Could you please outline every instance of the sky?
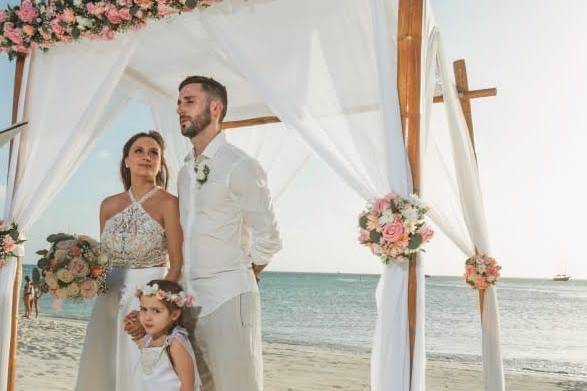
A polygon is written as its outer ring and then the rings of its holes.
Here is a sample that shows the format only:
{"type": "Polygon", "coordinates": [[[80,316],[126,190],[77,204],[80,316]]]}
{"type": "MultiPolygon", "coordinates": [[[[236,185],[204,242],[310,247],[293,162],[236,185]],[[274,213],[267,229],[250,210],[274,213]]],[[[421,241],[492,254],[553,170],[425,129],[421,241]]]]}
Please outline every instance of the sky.
{"type": "MultiPolygon", "coordinates": [[[[503,0],[431,0],[449,60],[466,58],[470,88],[497,87],[497,97],[473,101],[473,113],[481,180],[493,254],[503,266],[503,275],[509,277],[548,278],[565,271],[577,278],[587,278],[587,268],[581,244],[584,239],[586,214],[581,202],[587,198],[584,170],[587,165],[587,121],[584,106],[587,101],[587,51],[584,47],[587,4],[581,0],[567,0],[564,7],[555,2],[544,0],[518,0],[514,3],[503,0]]],[[[313,157],[275,205],[285,248],[276,257],[268,269],[275,271],[378,273],[381,267],[378,260],[356,242],[356,216],[364,208],[364,201],[344,184],[320,159],[313,157]]],[[[48,234],[63,231],[98,235],[98,209],[101,199],[123,189],[116,174],[122,145],[131,134],[153,127],[147,109],[135,103],[114,122],[70,181],[66,184],[45,213],[28,234],[26,263],[36,263],[35,251],[46,246],[45,238],[48,234]]],[[[461,275],[465,257],[438,235],[439,242],[424,260],[426,273],[436,275],[461,275]]],[[[0,58],[0,127],[9,125],[14,65],[3,54],[0,58]]],[[[5,176],[7,169],[7,148],[0,149],[0,176],[5,176]]],[[[0,210],[4,202],[5,184],[0,187],[0,210]]],[[[440,121],[438,109],[432,121],[440,121]]],[[[6,0],[0,0],[0,6],[6,6],[6,0]]]]}

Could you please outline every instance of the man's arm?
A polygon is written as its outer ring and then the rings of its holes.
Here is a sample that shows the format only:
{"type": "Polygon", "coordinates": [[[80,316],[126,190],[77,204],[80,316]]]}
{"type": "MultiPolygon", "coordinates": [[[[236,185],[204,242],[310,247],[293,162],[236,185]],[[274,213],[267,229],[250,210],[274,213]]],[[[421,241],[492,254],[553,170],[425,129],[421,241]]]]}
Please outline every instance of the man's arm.
{"type": "Polygon", "coordinates": [[[230,187],[241,209],[244,225],[251,233],[250,257],[253,265],[253,270],[257,279],[262,271],[269,263],[274,254],[280,250],[282,245],[273,209],[265,172],[255,160],[247,157],[237,163],[230,176],[230,187]]]}

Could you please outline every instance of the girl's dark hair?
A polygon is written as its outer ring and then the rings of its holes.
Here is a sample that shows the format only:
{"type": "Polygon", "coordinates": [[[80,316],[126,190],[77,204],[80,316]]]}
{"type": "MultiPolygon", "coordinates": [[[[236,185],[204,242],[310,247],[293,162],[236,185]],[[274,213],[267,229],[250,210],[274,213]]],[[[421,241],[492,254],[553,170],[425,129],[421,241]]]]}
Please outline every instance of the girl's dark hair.
{"type": "Polygon", "coordinates": [[[168,182],[168,169],[164,155],[165,145],[164,139],[160,133],[156,131],[151,131],[147,132],[141,132],[134,135],[126,142],[123,148],[123,153],[120,164],[120,174],[126,192],[130,189],[131,183],[131,176],[130,169],[125,166],[125,159],[129,156],[130,150],[135,141],[143,137],[148,137],[156,141],[161,150],[161,168],[159,172],[156,176],[156,185],[160,186],[167,190],[168,182]]]}
{"type": "MultiPolygon", "coordinates": [[[[183,290],[182,286],[175,282],[167,280],[151,280],[145,285],[152,286],[157,284],[160,290],[162,290],[166,292],[170,292],[175,294],[179,293],[183,290]]],[[[165,300],[160,301],[167,307],[170,312],[178,309],[182,310],[182,308],[178,307],[175,303],[165,300]]]]}

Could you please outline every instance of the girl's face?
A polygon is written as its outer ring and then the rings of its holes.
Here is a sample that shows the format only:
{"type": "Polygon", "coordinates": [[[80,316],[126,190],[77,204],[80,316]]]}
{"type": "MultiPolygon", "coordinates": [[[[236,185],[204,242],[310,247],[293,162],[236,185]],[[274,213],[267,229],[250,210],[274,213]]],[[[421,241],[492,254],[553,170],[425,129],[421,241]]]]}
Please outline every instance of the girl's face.
{"type": "Polygon", "coordinates": [[[157,141],[150,137],[140,137],[131,145],[128,156],[125,160],[125,163],[128,167],[131,173],[135,175],[155,178],[161,168],[161,149],[157,141]]]}
{"type": "Polygon", "coordinates": [[[140,299],[140,314],[139,319],[147,334],[154,338],[160,337],[162,335],[167,333],[172,324],[178,320],[181,314],[181,310],[178,309],[170,311],[165,304],[154,296],[147,296],[143,295],[140,299]]]}

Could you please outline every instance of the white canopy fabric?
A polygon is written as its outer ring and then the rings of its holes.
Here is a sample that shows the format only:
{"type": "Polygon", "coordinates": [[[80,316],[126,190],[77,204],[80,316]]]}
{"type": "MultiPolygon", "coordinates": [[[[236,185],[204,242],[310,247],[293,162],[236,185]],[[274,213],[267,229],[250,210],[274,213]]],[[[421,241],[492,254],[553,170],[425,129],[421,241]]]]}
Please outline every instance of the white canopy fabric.
{"type": "MultiPolygon", "coordinates": [[[[423,180],[422,195],[433,207],[431,218],[441,230],[463,253],[463,271],[465,259],[475,254],[475,249],[484,254],[495,256],[491,252],[477,163],[452,73],[452,68],[446,59],[439,30],[434,20],[429,4],[426,4],[423,40],[422,112],[423,116],[422,159],[423,180]],[[435,121],[433,129],[430,126],[432,99],[436,92],[443,95],[446,121],[435,121]]],[[[481,324],[482,336],[481,342],[484,385],[486,391],[503,391],[505,387],[500,341],[500,331],[496,289],[491,287],[486,290],[481,324]]],[[[470,311],[479,311],[476,307],[470,311]]]]}
{"type": "MultiPolygon", "coordinates": [[[[150,24],[143,30],[122,35],[109,42],[83,41],[57,47],[46,53],[35,52],[28,58],[21,102],[21,117],[29,119],[29,126],[16,142],[17,154],[13,154],[5,217],[20,224],[25,231],[33,224],[78,166],[102,132],[106,123],[132,99],[140,99],[151,107],[154,123],[165,134],[169,147],[168,154],[172,170],[177,170],[190,146],[178,133],[175,106],[178,85],[185,76],[199,74],[212,76],[227,86],[229,97],[227,121],[276,114],[284,123],[228,132],[229,138],[258,159],[268,172],[273,194],[280,195],[312,151],[321,158],[352,188],[367,201],[393,191],[405,196],[411,191],[411,178],[402,137],[397,88],[396,62],[397,0],[282,0],[264,1],[226,0],[221,4],[202,11],[175,16],[150,24]]],[[[410,380],[407,305],[407,265],[384,266],[376,294],[378,313],[371,364],[371,388],[378,391],[425,391],[424,284],[422,263],[418,260],[418,308],[414,365],[410,380]]],[[[0,268],[0,317],[8,320],[14,267],[0,268]]],[[[11,324],[0,323],[0,347],[8,346],[11,324]]],[[[8,352],[0,350],[0,379],[6,379],[8,352]]]]}

